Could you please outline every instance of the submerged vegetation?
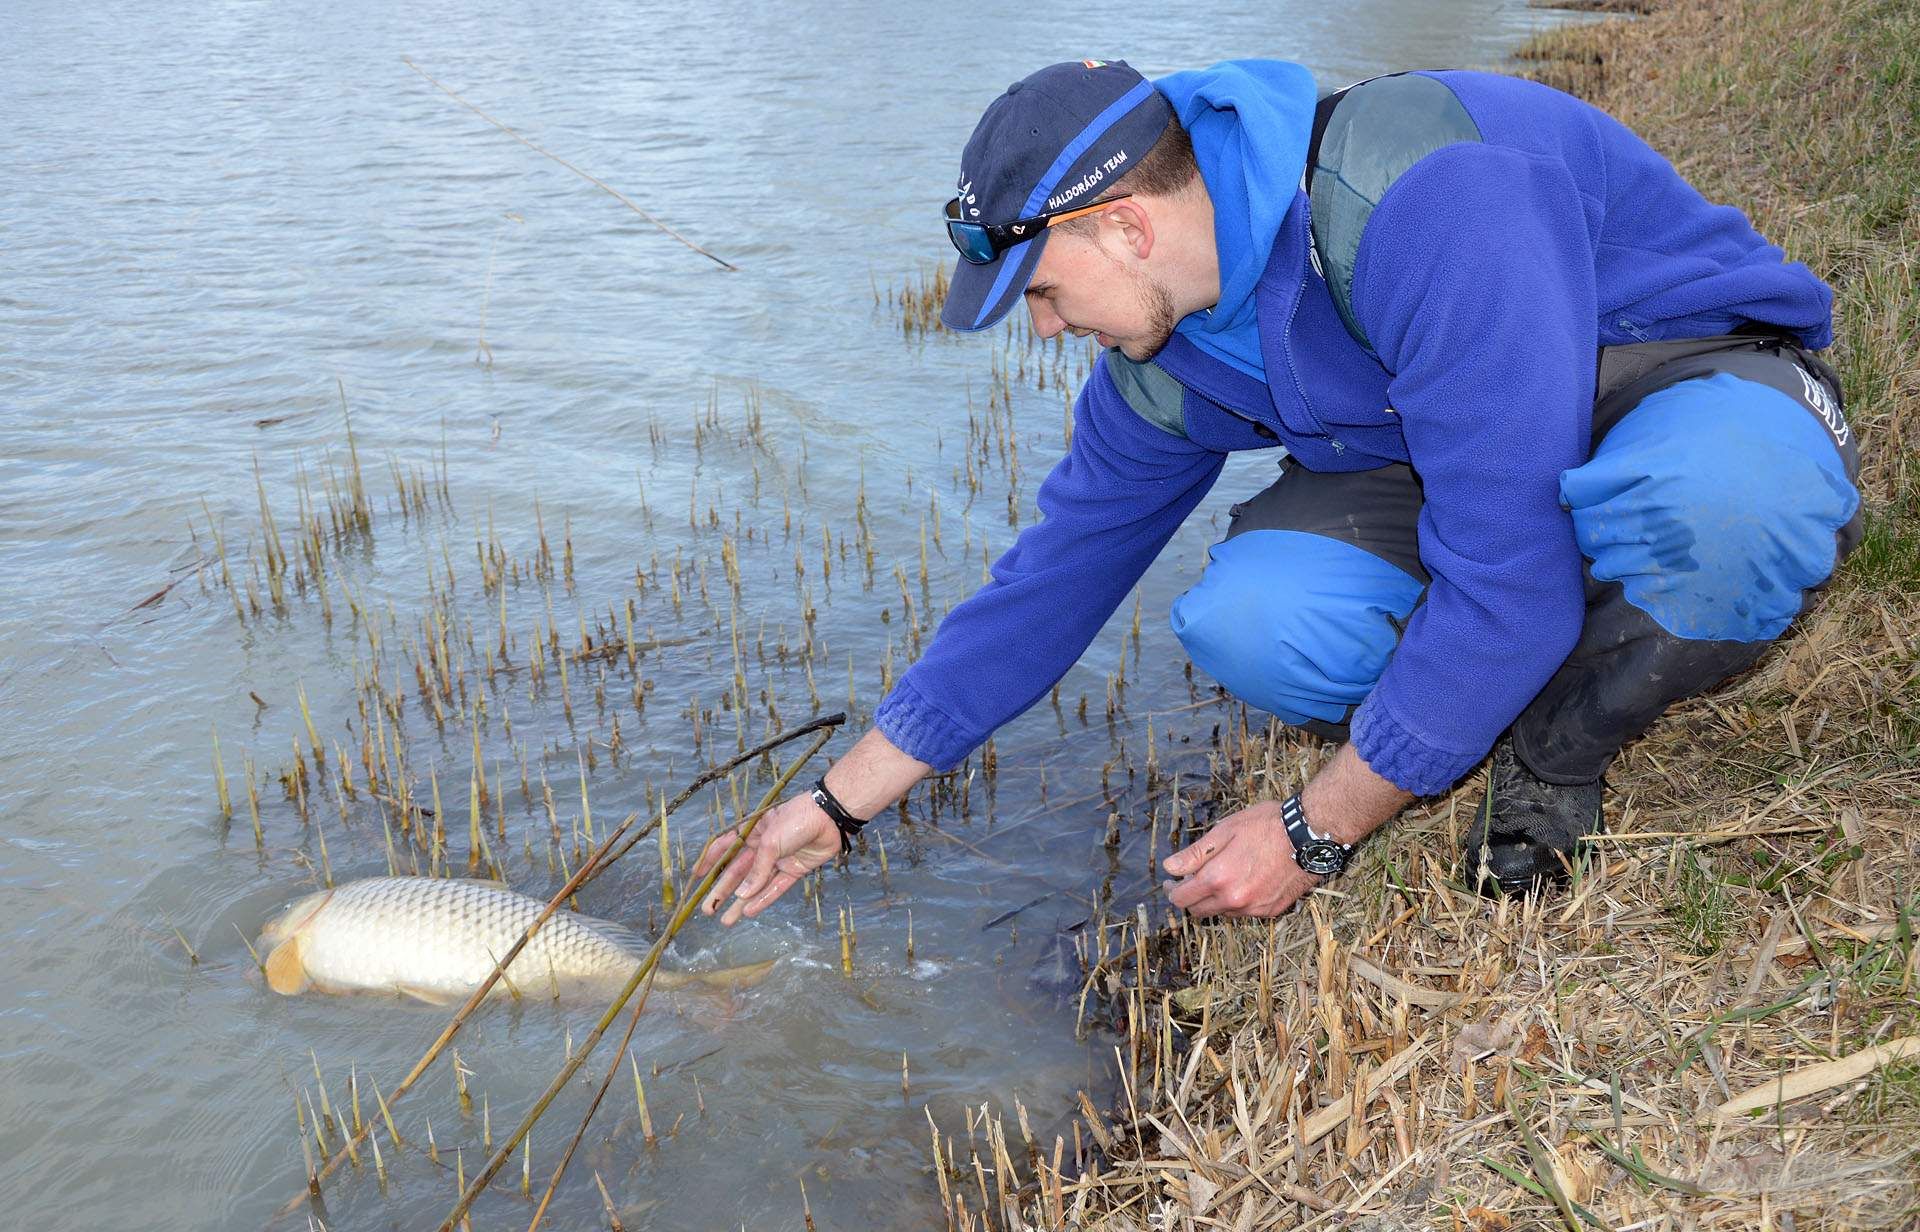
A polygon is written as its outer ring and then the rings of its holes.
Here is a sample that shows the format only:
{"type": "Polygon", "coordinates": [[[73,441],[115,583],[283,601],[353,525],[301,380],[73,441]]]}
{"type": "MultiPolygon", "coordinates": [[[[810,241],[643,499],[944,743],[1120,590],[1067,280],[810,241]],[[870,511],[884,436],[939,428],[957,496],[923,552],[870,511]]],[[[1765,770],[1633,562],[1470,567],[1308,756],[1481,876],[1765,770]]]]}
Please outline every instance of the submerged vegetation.
{"type": "MultiPolygon", "coordinates": [[[[223,837],[271,866],[327,886],[367,873],[488,877],[575,908],[584,885],[644,841],[640,859],[627,862],[622,915],[663,946],[701,900],[685,871],[709,833],[752,815],[750,795],[777,782],[766,744],[789,720],[845,707],[863,717],[922,648],[947,605],[965,594],[1033,512],[1024,454],[1071,438],[1070,395],[1092,363],[1091,349],[1010,325],[996,334],[983,390],[963,391],[965,434],[938,435],[928,475],[895,475],[871,500],[863,477],[844,522],[809,492],[807,440],[770,415],[757,384],[725,400],[719,388],[679,426],[651,415],[632,520],[671,545],[608,575],[573,523],[532,501],[530,526],[463,500],[442,446],[426,465],[380,456],[357,430],[347,389],[339,385],[339,444],[294,467],[290,491],[255,473],[246,500],[188,522],[198,557],[188,576],[250,638],[271,638],[290,623],[324,630],[333,653],[314,673],[251,696],[260,718],[249,738],[211,731],[212,815],[223,837]],[[819,613],[837,588],[887,633],[884,653],[830,649],[819,613]]],[[[570,1108],[561,1089],[618,1010],[588,1037],[568,1040],[561,1078],[530,1113],[489,1095],[449,1043],[471,1011],[465,1007],[411,1071],[375,1074],[364,1058],[312,1059],[313,1083],[292,1093],[304,1198],[353,1214],[424,1178],[458,1204],[506,1199],[502,1168],[517,1168],[522,1197],[531,1197],[535,1162],[552,1171],[541,1202],[617,1210],[599,1175],[563,1174],[618,1066],[633,1071],[637,1117],[600,1132],[616,1152],[678,1139],[687,1112],[656,1124],[661,1066],[620,1044],[592,1106],[570,1108]],[[405,1097],[445,1054],[458,1108],[405,1097]],[[580,1128],[560,1151],[533,1127],[549,1100],[580,1128]],[[368,1089],[381,1115],[362,1114],[368,1089]]],[[[1052,767],[1066,800],[1049,805],[1047,770],[1029,780],[1043,810],[1099,807],[1116,816],[1139,770],[1127,745],[1128,651],[1140,661],[1139,601],[1104,697],[1053,698],[1059,730],[1091,733],[1080,776],[1052,767]]],[[[919,789],[899,810],[899,828],[865,837],[850,862],[880,876],[937,841],[994,860],[947,826],[992,818],[1003,766],[991,742],[975,759],[919,789]]],[[[863,982],[895,955],[861,956],[863,921],[821,872],[796,897],[827,950],[837,938],[842,976],[863,982]]],[[[918,338],[941,296],[937,277],[886,303],[918,338]]],[[[937,1065],[901,1054],[901,1091],[937,1065]]],[[[904,932],[906,965],[915,962],[911,916],[904,932]]],[[[1190,688],[1190,710],[1217,704],[1190,688]]],[[[254,969],[263,956],[241,935],[254,969]]],[[[840,720],[804,722],[788,736],[840,720]]],[[[691,1103],[706,1109],[695,1074],[691,1103]]]]}

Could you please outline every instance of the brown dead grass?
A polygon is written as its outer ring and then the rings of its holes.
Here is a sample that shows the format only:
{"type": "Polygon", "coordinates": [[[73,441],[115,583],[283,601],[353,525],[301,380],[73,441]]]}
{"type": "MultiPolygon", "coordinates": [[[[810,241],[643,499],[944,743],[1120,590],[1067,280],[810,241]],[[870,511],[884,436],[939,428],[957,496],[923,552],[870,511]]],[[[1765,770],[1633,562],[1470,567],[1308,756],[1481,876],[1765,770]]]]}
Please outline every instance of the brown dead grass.
{"type": "MultiPolygon", "coordinates": [[[[1453,880],[1453,855],[1480,782],[1400,819],[1344,880],[1279,921],[1196,925],[1181,918],[1142,937],[1130,919],[1104,928],[1089,986],[1119,1030],[1126,1085],[1110,1115],[1089,1115],[1075,1143],[1016,1142],[990,1124],[982,1144],[946,1142],[938,1172],[953,1228],[1571,1228],[1913,1228],[1919,1219],[1920,1065],[1865,1050],[1920,1035],[1920,950],[1914,945],[1920,793],[1920,485],[1911,450],[1920,417],[1920,302],[1914,274],[1920,243],[1920,20],[1899,0],[1834,0],[1812,16],[1759,0],[1700,0],[1632,21],[1554,32],[1535,45],[1531,71],[1604,105],[1669,155],[1709,197],[1741,203],[1762,230],[1834,284],[1851,418],[1862,435],[1870,540],[1790,641],[1734,685],[1678,706],[1616,765],[1607,834],[1575,889],[1543,903],[1483,902],[1453,880]],[[1717,1118],[1720,1105],[1762,1087],[1775,1094],[1761,1114],[1717,1118]],[[1840,1082],[1816,1066],[1853,1055],[1864,1062],[1840,1082]],[[1790,1076],[1831,1083],[1803,1094],[1790,1076]]],[[[1213,815],[1294,789],[1327,752],[1277,729],[1249,735],[1242,726],[1196,804],[1213,815]]]]}

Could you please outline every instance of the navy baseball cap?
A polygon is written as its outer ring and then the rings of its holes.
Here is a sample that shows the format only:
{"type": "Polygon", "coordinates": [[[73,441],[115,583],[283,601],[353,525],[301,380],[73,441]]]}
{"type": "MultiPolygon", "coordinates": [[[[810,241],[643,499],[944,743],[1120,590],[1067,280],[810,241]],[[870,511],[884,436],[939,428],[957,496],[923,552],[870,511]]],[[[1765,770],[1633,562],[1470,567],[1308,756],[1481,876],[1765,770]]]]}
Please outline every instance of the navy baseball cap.
{"type": "MultiPolygon", "coordinates": [[[[963,220],[1000,224],[1093,201],[1146,155],[1173,116],[1171,105],[1144,77],[1122,61],[1081,60],[1050,65],[1013,84],[988,107],[964,148],[957,195],[963,220]]],[[[1034,238],[1007,249],[988,265],[957,261],[941,319],[949,329],[965,332],[986,329],[999,322],[1022,298],[1047,239],[1045,229],[1034,238]]]]}

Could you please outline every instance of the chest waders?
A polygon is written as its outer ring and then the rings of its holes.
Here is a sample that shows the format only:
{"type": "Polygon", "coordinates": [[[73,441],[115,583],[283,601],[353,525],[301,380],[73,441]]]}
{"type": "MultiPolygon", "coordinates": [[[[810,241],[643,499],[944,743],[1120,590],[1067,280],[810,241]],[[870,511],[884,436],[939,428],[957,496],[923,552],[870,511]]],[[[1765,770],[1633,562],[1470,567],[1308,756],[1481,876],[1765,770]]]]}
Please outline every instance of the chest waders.
{"type": "MultiPolygon", "coordinates": [[[[1504,889],[1524,890],[1553,878],[1582,836],[1599,831],[1602,777],[1615,755],[1671,705],[1754,665],[1860,539],[1856,443],[1842,416],[1839,380],[1826,364],[1767,326],[1749,333],[1601,348],[1597,356],[1591,459],[1562,476],[1561,492],[1583,559],[1585,619],[1576,646],[1495,747],[1488,795],[1468,836],[1468,859],[1504,889]]],[[[1421,560],[1417,523],[1424,503],[1415,470],[1401,463],[1356,473],[1313,472],[1287,458],[1279,480],[1232,511],[1231,525],[1201,582],[1175,604],[1173,625],[1195,660],[1237,695],[1289,722],[1337,739],[1377,678],[1432,579],[1421,560]]],[[[1356,343],[1373,352],[1351,309],[1353,269],[1367,219],[1393,181],[1428,152],[1480,136],[1452,93],[1432,78],[1397,76],[1362,82],[1321,102],[1308,159],[1313,261],[1356,343]]],[[[1144,415],[1160,400],[1128,396],[1144,415]]]]}

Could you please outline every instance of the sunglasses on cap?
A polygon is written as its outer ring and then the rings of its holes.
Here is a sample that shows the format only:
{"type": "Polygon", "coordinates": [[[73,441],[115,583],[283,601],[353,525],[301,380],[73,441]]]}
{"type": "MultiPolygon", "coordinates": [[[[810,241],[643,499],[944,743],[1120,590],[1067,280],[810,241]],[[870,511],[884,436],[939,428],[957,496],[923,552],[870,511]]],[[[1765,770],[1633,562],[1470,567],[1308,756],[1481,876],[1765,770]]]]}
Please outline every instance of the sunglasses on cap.
{"type": "Polygon", "coordinates": [[[1096,212],[1113,203],[1127,198],[1133,194],[1120,194],[1095,203],[1048,212],[1002,224],[990,224],[967,221],[961,218],[961,200],[957,197],[949,201],[945,208],[946,226],[950,239],[962,258],[971,264],[982,265],[991,263],[1005,250],[1031,239],[1052,225],[1096,212]]]}

